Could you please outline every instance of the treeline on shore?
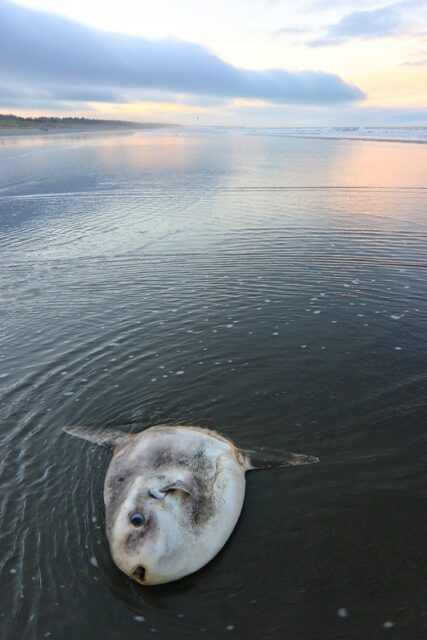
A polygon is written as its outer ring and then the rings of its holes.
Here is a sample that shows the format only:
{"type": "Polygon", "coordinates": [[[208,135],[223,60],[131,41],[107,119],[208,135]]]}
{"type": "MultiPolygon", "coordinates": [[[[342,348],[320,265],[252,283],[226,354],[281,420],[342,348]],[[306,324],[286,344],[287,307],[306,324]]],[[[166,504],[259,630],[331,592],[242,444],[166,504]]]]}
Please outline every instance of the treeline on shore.
{"type": "Polygon", "coordinates": [[[83,127],[87,126],[94,127],[98,126],[103,127],[123,127],[135,129],[136,128],[153,128],[171,126],[163,123],[141,123],[128,121],[114,120],[93,119],[80,117],[50,117],[46,116],[34,117],[24,117],[11,114],[0,114],[0,127],[35,127],[39,128],[60,127],[83,127]]]}

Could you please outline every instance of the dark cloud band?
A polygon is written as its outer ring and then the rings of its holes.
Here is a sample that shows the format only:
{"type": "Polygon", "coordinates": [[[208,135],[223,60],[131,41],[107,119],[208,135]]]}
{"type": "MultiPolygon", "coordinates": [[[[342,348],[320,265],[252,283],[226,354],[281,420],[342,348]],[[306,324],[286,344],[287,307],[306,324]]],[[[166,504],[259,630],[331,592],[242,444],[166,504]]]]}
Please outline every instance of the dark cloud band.
{"type": "Polygon", "coordinates": [[[0,0],[0,77],[3,87],[12,87],[15,93],[21,85],[24,92],[30,87],[44,91],[53,100],[70,99],[113,102],[136,99],[145,92],[155,92],[225,99],[242,98],[280,104],[326,105],[356,101],[363,98],[363,93],[356,87],[346,83],[337,75],[314,71],[292,72],[280,69],[253,71],[238,68],[225,62],[201,45],[168,39],[155,41],[139,37],[103,32],[58,16],[27,9],[0,0]]]}

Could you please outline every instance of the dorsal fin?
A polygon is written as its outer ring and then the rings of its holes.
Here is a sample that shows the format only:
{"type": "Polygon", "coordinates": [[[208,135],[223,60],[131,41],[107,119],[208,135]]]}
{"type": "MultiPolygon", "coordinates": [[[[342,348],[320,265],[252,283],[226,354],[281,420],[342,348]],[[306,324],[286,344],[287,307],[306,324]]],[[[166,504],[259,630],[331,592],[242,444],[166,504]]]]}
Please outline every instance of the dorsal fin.
{"type": "Polygon", "coordinates": [[[129,443],[134,436],[135,435],[127,433],[114,429],[105,429],[93,428],[82,426],[67,426],[63,428],[64,432],[75,437],[83,439],[101,446],[109,447],[113,450],[129,443]]]}

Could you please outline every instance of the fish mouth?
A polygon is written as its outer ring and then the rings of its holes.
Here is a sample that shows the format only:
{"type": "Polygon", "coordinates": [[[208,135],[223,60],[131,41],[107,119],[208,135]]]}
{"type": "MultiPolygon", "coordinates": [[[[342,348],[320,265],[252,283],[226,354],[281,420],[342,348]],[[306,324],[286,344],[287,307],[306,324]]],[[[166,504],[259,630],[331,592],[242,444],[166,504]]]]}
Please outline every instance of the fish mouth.
{"type": "Polygon", "coordinates": [[[133,571],[130,576],[131,578],[141,584],[145,584],[144,579],[145,581],[146,570],[143,566],[139,565],[133,570],[133,571]]]}

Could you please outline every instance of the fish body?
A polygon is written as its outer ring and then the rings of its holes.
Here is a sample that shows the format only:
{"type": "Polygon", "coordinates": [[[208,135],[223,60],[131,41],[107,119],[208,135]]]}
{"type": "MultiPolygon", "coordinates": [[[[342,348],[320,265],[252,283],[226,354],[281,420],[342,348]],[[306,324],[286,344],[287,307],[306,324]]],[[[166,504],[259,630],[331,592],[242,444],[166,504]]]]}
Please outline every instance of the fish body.
{"type": "Polygon", "coordinates": [[[197,571],[211,560],[225,544],[239,519],[245,496],[245,475],[248,470],[265,467],[316,462],[318,458],[285,452],[250,451],[238,449],[230,440],[213,431],[193,426],[179,426],[157,425],[136,434],[126,434],[120,431],[87,429],[83,427],[65,427],[67,433],[113,448],[113,456],[105,477],[104,496],[107,535],[113,560],[124,573],[143,585],[154,585],[176,580],[197,571]]]}

